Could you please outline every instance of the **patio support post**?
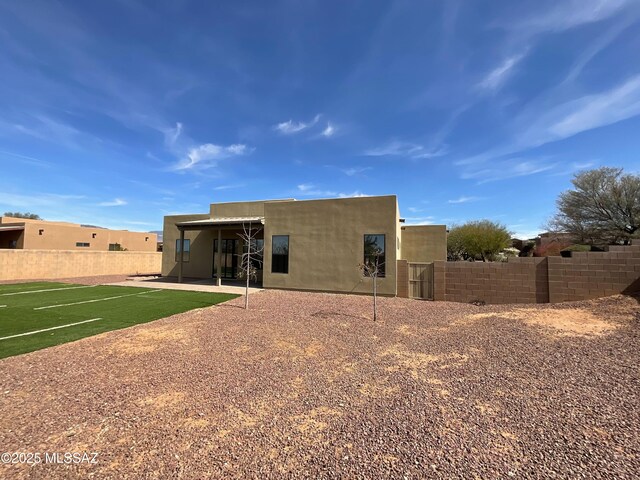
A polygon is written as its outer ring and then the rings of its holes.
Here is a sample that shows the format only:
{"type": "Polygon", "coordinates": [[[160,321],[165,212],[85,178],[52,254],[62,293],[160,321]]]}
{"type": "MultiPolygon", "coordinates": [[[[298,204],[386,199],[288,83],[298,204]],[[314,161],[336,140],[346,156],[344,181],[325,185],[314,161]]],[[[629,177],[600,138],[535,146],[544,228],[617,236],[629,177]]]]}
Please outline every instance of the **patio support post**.
{"type": "Polygon", "coordinates": [[[220,227],[218,230],[218,243],[217,241],[218,248],[214,255],[217,255],[216,262],[216,286],[222,286],[221,277],[222,272],[221,265],[221,261],[222,257],[221,253],[222,239],[222,230],[220,227]]]}
{"type": "Polygon", "coordinates": [[[184,230],[180,228],[180,241],[179,243],[180,247],[180,251],[178,269],[178,283],[182,283],[183,279],[183,266],[184,244],[184,230]]]}

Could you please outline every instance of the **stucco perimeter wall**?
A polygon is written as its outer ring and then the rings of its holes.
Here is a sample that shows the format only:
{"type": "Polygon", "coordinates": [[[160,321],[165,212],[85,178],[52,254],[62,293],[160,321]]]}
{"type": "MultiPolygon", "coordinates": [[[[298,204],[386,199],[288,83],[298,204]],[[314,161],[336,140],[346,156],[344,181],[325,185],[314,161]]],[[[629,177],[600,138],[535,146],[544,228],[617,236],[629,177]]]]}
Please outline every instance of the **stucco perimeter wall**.
{"type": "MultiPolygon", "coordinates": [[[[213,246],[214,234],[217,235],[217,230],[186,230],[184,238],[190,240],[190,260],[183,263],[183,277],[211,278],[213,262],[213,246]]],[[[209,219],[209,214],[194,214],[190,215],[164,216],[163,235],[162,276],[178,276],[178,265],[175,260],[176,242],[181,236],[175,223],[197,220],[209,219]]]]}
{"type": "Polygon", "coordinates": [[[396,295],[396,263],[398,235],[397,226],[397,201],[395,196],[371,197],[265,203],[265,245],[263,287],[268,288],[277,288],[366,293],[371,292],[371,279],[363,277],[357,266],[364,261],[364,234],[385,234],[385,255],[386,277],[378,280],[378,292],[384,295],[396,295]],[[289,235],[289,274],[271,273],[271,247],[273,235],[289,235]]]}
{"type": "Polygon", "coordinates": [[[156,274],[160,272],[161,264],[161,253],[155,252],[125,252],[61,250],[26,250],[10,249],[0,251],[0,280],[17,280],[40,279],[67,278],[89,276],[126,274],[156,274]]]}
{"type": "Polygon", "coordinates": [[[479,300],[494,304],[517,303],[552,303],[584,300],[622,293],[635,293],[640,291],[640,244],[629,246],[611,246],[609,252],[596,252],[576,253],[570,258],[555,257],[537,258],[512,258],[507,262],[486,263],[480,262],[434,262],[434,299],[461,302],[467,302],[479,300]]]}
{"type": "Polygon", "coordinates": [[[444,261],[447,257],[446,244],[447,246],[447,234],[445,225],[427,225],[423,226],[401,226],[401,254],[400,258],[412,262],[421,262],[444,261]]]}

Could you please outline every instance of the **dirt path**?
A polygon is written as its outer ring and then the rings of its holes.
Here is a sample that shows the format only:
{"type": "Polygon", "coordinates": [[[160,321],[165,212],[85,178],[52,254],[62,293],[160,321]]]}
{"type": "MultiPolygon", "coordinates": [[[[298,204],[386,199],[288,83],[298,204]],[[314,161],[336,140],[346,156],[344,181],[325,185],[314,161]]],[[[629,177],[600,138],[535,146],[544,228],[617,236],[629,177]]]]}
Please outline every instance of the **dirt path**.
{"type": "Polygon", "coordinates": [[[632,478],[640,470],[639,373],[639,305],[633,298],[621,297],[555,306],[490,307],[382,298],[379,323],[372,323],[369,297],[268,291],[252,295],[252,311],[239,309],[242,299],[147,324],[0,361],[0,447],[5,452],[99,452],[96,465],[0,466],[0,478],[126,478],[335,478],[516,477],[599,477],[632,478]]]}

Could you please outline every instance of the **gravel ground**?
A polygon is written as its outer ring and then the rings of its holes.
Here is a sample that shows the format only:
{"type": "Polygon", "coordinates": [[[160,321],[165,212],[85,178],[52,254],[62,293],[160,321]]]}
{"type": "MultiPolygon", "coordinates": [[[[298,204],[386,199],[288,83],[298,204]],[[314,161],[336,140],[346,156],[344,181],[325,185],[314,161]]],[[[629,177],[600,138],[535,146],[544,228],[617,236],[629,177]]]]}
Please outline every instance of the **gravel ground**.
{"type": "Polygon", "coordinates": [[[0,465],[2,478],[345,478],[636,478],[640,469],[639,372],[638,363],[640,306],[635,298],[618,296],[594,301],[555,305],[487,306],[381,298],[378,323],[372,322],[369,297],[272,291],[253,294],[249,312],[239,308],[243,299],[0,361],[0,450],[11,452],[98,452],[97,465],[0,465]]]}

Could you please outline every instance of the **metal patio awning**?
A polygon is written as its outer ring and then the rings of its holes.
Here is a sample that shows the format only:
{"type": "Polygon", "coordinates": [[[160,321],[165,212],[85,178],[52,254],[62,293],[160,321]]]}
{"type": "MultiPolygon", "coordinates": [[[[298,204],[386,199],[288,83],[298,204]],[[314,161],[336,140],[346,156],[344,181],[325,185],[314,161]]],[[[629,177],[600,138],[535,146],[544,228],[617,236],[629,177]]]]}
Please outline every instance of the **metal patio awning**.
{"type": "Polygon", "coordinates": [[[0,231],[21,231],[25,229],[25,226],[23,225],[10,225],[4,226],[0,225],[0,231]]]}
{"type": "Polygon", "coordinates": [[[208,228],[212,228],[235,227],[250,223],[264,225],[264,217],[254,216],[256,217],[221,217],[175,223],[179,230],[196,230],[208,228]]]}

